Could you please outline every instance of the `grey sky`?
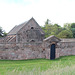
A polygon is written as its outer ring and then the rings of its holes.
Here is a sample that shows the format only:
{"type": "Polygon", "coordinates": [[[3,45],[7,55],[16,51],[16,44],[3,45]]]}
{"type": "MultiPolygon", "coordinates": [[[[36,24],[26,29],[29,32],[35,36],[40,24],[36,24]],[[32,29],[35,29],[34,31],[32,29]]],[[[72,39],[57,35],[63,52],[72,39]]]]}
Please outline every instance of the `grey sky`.
{"type": "Polygon", "coordinates": [[[63,24],[68,22],[69,23],[75,22],[75,0],[0,0],[0,26],[7,32],[11,30],[14,26],[19,24],[30,19],[32,17],[34,17],[37,22],[41,25],[45,25],[44,24],[47,18],[51,20],[52,23],[57,23],[62,26],[63,26],[63,24]]]}

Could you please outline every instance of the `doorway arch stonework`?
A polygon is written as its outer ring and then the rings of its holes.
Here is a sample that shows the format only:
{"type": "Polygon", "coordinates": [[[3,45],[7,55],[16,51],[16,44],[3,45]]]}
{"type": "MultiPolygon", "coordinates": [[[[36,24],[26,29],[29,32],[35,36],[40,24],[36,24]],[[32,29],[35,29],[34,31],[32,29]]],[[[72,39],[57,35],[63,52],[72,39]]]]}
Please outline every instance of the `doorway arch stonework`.
{"type": "Polygon", "coordinates": [[[49,52],[53,52],[51,50],[52,43],[53,44],[55,45],[55,49],[54,53],[55,51],[54,55],[55,53],[55,58],[58,58],[59,56],[59,46],[58,42],[59,44],[61,40],[53,35],[49,37],[45,39],[44,38],[45,49],[46,51],[45,56],[46,54],[46,59],[50,59],[51,57],[51,53],[49,52]]]}

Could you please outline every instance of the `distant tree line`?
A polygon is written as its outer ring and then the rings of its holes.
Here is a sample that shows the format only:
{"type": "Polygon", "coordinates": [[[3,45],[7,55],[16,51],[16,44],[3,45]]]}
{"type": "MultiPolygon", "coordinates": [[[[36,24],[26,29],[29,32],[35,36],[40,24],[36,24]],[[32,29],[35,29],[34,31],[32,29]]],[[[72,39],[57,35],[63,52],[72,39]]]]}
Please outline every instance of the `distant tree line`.
{"type": "Polygon", "coordinates": [[[52,24],[50,20],[48,19],[47,19],[44,26],[41,27],[45,33],[45,38],[50,36],[53,35],[54,35],[59,38],[75,38],[75,23],[65,23],[63,27],[59,26],[61,25],[56,24],[52,24]]]}

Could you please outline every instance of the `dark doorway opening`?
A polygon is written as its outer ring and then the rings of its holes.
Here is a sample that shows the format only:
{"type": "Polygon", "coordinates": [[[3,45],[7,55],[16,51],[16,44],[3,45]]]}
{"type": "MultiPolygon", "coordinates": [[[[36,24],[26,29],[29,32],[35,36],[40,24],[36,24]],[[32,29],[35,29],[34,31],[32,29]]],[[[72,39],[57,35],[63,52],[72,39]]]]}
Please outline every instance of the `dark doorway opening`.
{"type": "Polygon", "coordinates": [[[51,60],[55,59],[55,44],[52,44],[50,50],[50,58],[51,60]]]}
{"type": "Polygon", "coordinates": [[[34,29],[34,27],[31,27],[31,29],[34,29]]]}

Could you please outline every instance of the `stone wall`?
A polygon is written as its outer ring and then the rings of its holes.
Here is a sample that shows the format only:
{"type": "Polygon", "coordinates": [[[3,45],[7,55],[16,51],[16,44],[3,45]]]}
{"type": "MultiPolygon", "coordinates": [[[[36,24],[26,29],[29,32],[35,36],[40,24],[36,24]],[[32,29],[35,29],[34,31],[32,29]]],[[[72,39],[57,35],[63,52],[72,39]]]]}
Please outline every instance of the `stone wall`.
{"type": "Polygon", "coordinates": [[[31,20],[22,28],[18,31],[17,36],[17,40],[16,38],[17,43],[22,43],[31,42],[29,41],[33,40],[37,42],[42,41],[44,38],[44,34],[40,26],[32,19],[33,20],[31,20]],[[41,40],[40,41],[40,39],[41,39],[41,40]]]}
{"type": "Polygon", "coordinates": [[[46,58],[46,59],[50,59],[50,55],[51,45],[55,43],[56,46],[55,51],[55,58],[60,58],[58,57],[62,56],[75,55],[75,39],[61,39],[61,41],[57,43],[55,42],[48,42],[50,41],[46,42],[45,41],[44,47],[45,45],[45,50],[46,54],[45,52],[46,58]]]}
{"type": "Polygon", "coordinates": [[[59,56],[66,56],[71,55],[75,55],[75,42],[62,42],[60,43],[59,52],[59,56]]]}
{"type": "Polygon", "coordinates": [[[42,45],[39,43],[33,44],[35,43],[29,44],[25,43],[27,44],[21,43],[18,44],[14,43],[12,44],[0,44],[0,59],[4,59],[17,60],[30,59],[43,58],[45,58],[45,51],[42,45]]]}
{"type": "Polygon", "coordinates": [[[30,59],[43,58],[50,59],[50,53],[51,45],[54,44],[56,45],[55,58],[59,58],[61,56],[75,55],[75,41],[73,40],[74,41],[69,40],[71,41],[67,40],[69,41],[64,40],[66,41],[54,42],[52,42],[48,41],[40,43],[16,43],[4,44],[0,44],[0,59],[16,60],[18,60],[30,59]]]}

